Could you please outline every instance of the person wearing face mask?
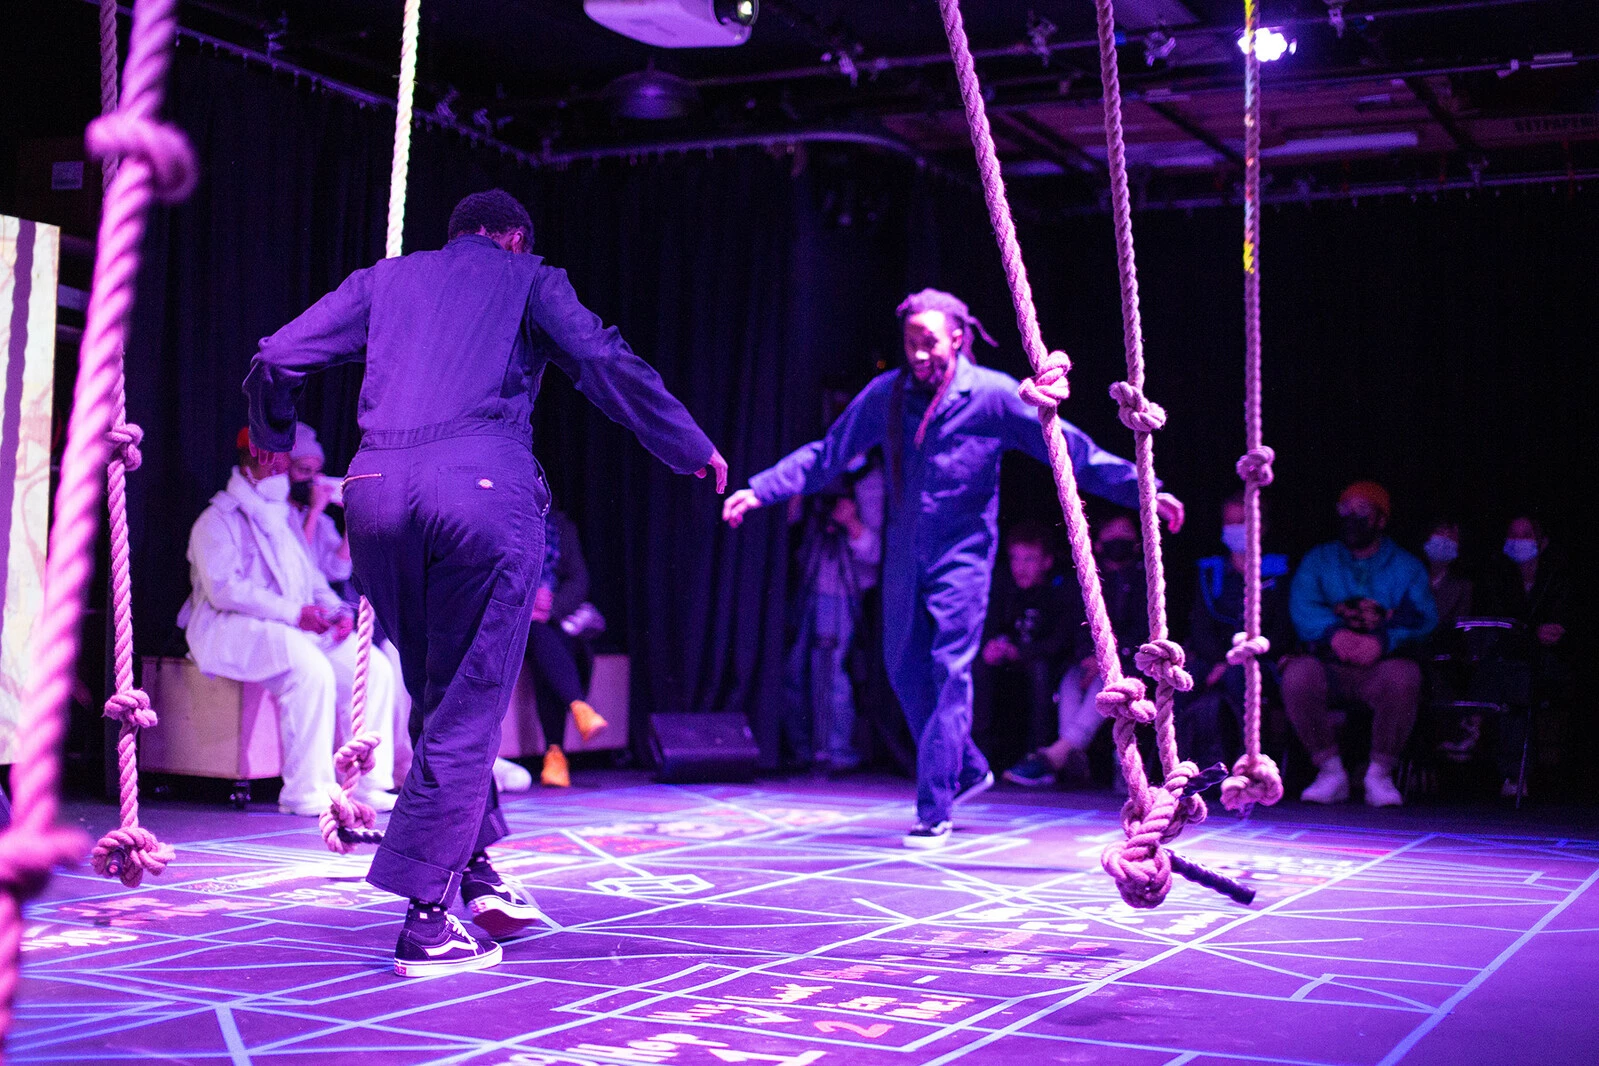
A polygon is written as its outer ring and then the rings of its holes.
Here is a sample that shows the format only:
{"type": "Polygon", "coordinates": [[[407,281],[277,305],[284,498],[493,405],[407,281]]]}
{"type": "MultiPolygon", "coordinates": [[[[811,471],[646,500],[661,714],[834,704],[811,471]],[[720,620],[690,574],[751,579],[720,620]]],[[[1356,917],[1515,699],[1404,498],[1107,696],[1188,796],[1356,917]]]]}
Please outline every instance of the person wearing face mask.
{"type": "Polygon", "coordinates": [[[1435,636],[1441,636],[1452,630],[1458,618],[1471,615],[1474,589],[1472,580],[1459,572],[1457,564],[1461,540],[1461,529],[1459,523],[1450,518],[1442,517],[1431,524],[1422,549],[1437,610],[1438,622],[1435,636]]]}
{"type": "MultiPolygon", "coordinates": [[[[1525,512],[1510,519],[1499,558],[1485,570],[1477,611],[1486,616],[1512,618],[1523,624],[1524,634],[1511,644],[1511,658],[1497,665],[1494,683],[1505,702],[1548,704],[1540,719],[1540,733],[1547,726],[1546,737],[1557,732],[1564,712],[1563,690],[1569,680],[1568,633],[1572,610],[1572,588],[1564,562],[1552,547],[1541,520],[1525,512]]],[[[1503,778],[1502,792],[1507,798],[1516,796],[1526,723],[1520,715],[1500,715],[1496,762],[1503,778]]]]}
{"type": "Polygon", "coordinates": [[[314,430],[304,423],[296,423],[293,445],[289,453],[290,504],[297,516],[307,547],[321,572],[348,603],[357,599],[341,586],[350,580],[353,571],[348,540],[327,509],[341,504],[341,481],[324,476],[325,454],[314,430]]]}
{"type": "MultiPolygon", "coordinates": [[[[193,525],[188,550],[193,591],[179,615],[194,660],[203,673],[263,685],[278,702],[283,785],[279,799],[280,811],[314,817],[328,809],[330,790],[336,787],[333,754],[350,736],[350,698],[356,658],[353,614],[331,587],[306,548],[300,523],[290,506],[286,453],[263,460],[251,456],[246,429],[237,436],[238,461],[225,490],[217,494],[193,525]]],[[[380,737],[373,770],[365,775],[354,796],[378,810],[393,809],[392,714],[368,715],[365,727],[380,737]]],[[[368,677],[368,702],[372,708],[391,708],[395,676],[383,656],[372,656],[368,677]]]]}
{"type": "Polygon", "coordinates": [[[1392,509],[1387,489],[1366,480],[1346,487],[1338,502],[1339,539],[1311,549],[1292,578],[1290,602],[1292,621],[1308,653],[1289,656],[1282,662],[1282,691],[1287,716],[1318,768],[1318,777],[1300,798],[1312,803],[1339,803],[1349,798],[1349,778],[1341,758],[1330,712],[1333,701],[1360,702],[1373,713],[1370,762],[1364,777],[1364,797],[1368,806],[1398,806],[1404,801],[1392,777],[1418,712],[1422,675],[1414,656],[1437,625],[1437,612],[1426,567],[1384,535],[1392,509]]]}
{"type": "MultiPolygon", "coordinates": [[[[964,303],[949,293],[928,289],[909,296],[899,307],[906,366],[880,374],[853,400],[820,441],[807,444],[750,480],[750,487],[730,496],[723,517],[735,527],[753,510],[796,495],[819,493],[857,457],[880,445],[887,458],[888,505],[884,537],[882,592],[885,664],[918,747],[916,821],[902,841],[909,848],[937,848],[949,841],[952,807],[991,786],[994,774],[972,740],[972,664],[980,644],[996,550],[1000,460],[1006,450],[1020,450],[1047,462],[1037,411],[1019,398],[1017,380],[973,363],[973,338],[988,336],[964,303]]],[[[1060,421],[1080,489],[1126,507],[1138,503],[1135,467],[1129,462],[1100,450],[1082,430],[1060,421]]],[[[1182,504],[1162,493],[1160,512],[1174,529],[1182,523],[1182,504]]]]}
{"type": "Polygon", "coordinates": [[[496,872],[486,848],[508,834],[491,771],[503,721],[521,668],[535,605],[551,494],[532,450],[532,414],[544,374],[553,363],[570,377],[576,389],[679,474],[713,477],[718,493],[725,490],[726,462],[681,403],[619,334],[582,305],[566,273],[533,254],[533,227],[527,209],[502,189],[467,195],[450,213],[445,247],[388,258],[358,271],[262,343],[245,381],[252,451],[265,457],[291,451],[298,404],[308,375],[340,365],[364,364],[357,418],[363,439],[343,485],[355,578],[399,650],[407,689],[417,697],[410,724],[415,757],[366,879],[410,901],[393,956],[399,976],[441,975],[493,967],[503,957],[499,945],[469,932],[450,909],[458,897],[487,937],[510,937],[541,918],[522,888],[496,872]]]}
{"type": "MultiPolygon", "coordinates": [[[[1198,584],[1189,615],[1189,638],[1185,646],[1196,687],[1188,693],[1178,693],[1176,715],[1181,750],[1202,769],[1221,761],[1230,767],[1242,748],[1239,726],[1244,715],[1244,667],[1225,661],[1236,634],[1244,630],[1245,506],[1243,493],[1239,490],[1223,503],[1221,541],[1226,553],[1199,559],[1198,584]]],[[[1273,649],[1280,652],[1292,647],[1293,633],[1288,604],[1288,559],[1285,555],[1267,553],[1261,559],[1262,595],[1261,630],[1273,649]]],[[[1260,659],[1267,700],[1278,699],[1279,677],[1274,657],[1260,659]]]]}
{"type": "MultiPolygon", "coordinates": [[[[1035,752],[1005,774],[1007,780],[1025,784],[1039,784],[1066,770],[1069,777],[1081,779],[1087,776],[1086,751],[1098,732],[1108,721],[1099,711],[1095,700],[1103,685],[1086,624],[1078,626],[1069,659],[1073,663],[1062,679],[1056,693],[1058,732],[1055,742],[1035,752]]],[[[1125,676],[1136,676],[1135,651],[1148,640],[1147,587],[1138,525],[1132,515],[1117,513],[1103,521],[1096,532],[1094,546],[1104,599],[1125,676]]]]}

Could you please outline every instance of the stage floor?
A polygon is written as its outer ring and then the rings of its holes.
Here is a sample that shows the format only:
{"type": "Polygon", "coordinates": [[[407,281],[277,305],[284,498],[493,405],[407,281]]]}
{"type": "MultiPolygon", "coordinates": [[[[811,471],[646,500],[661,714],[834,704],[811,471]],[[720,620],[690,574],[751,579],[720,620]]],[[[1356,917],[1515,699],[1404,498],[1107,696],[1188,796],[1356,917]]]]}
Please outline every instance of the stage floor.
{"type": "MultiPolygon", "coordinates": [[[[29,911],[23,988],[8,1060],[15,1063],[435,1064],[769,1064],[838,1066],[1079,1063],[1178,1064],[1599,1063],[1599,831],[1557,828],[1542,818],[1283,806],[1242,822],[1220,812],[1182,838],[1184,854],[1243,876],[1260,894],[1248,910],[1182,881],[1158,911],[1129,910],[1097,863],[1101,846],[1120,836],[1113,795],[993,792],[963,810],[952,845],[940,852],[912,853],[898,845],[911,813],[909,782],[885,780],[672,788],[633,774],[580,774],[577,788],[508,797],[513,834],[496,856],[498,868],[527,881],[547,915],[546,927],[506,947],[505,962],[492,971],[419,981],[394,977],[390,957],[402,905],[361,882],[366,859],[330,857],[309,819],[179,804],[150,804],[145,820],[179,848],[179,863],[135,893],[88,875],[63,875],[29,911]]],[[[111,808],[71,809],[96,834],[112,821],[111,808]]]]}

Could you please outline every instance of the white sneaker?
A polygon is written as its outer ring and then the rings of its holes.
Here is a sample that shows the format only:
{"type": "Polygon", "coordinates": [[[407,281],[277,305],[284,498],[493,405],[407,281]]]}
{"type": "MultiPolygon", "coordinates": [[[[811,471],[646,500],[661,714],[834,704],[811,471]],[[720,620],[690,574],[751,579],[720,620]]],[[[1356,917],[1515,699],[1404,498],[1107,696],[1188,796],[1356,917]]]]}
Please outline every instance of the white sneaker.
{"type": "Polygon", "coordinates": [[[1374,807],[1396,807],[1403,805],[1403,796],[1393,781],[1392,772],[1374,765],[1369,765],[1364,776],[1364,786],[1365,804],[1374,807]]]}
{"type": "Polygon", "coordinates": [[[1321,765],[1318,775],[1314,783],[1302,792],[1301,801],[1322,804],[1331,804],[1345,802],[1349,797],[1349,778],[1340,758],[1335,757],[1321,765]]]}
{"type": "Polygon", "coordinates": [[[530,790],[533,782],[531,772],[518,764],[502,758],[496,758],[493,765],[493,775],[497,788],[504,792],[521,792],[530,790]]]}

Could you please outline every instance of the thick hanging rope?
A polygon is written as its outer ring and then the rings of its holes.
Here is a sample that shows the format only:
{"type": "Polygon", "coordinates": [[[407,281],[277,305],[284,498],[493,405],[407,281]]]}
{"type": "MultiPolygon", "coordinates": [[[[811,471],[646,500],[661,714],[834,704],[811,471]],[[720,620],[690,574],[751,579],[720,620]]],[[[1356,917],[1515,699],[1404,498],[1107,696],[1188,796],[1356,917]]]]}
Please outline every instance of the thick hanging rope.
{"type": "MultiPolygon", "coordinates": [[[[158,720],[147,693],[134,686],[131,567],[126,501],[126,475],[141,465],[142,428],[126,421],[124,352],[117,347],[112,424],[107,436],[112,446],[107,463],[107,496],[110,536],[110,583],[113,617],[114,693],[106,700],[104,716],[120,722],[117,749],[121,826],[102,837],[91,852],[91,867],[102,875],[119,878],[127,887],[138,887],[146,873],[158,876],[174,857],[173,850],[140,824],[137,740],[139,730],[155,727],[158,720]]],[[[115,114],[118,104],[117,53],[118,49],[117,0],[100,0],[100,64],[103,116],[115,114]]],[[[117,169],[115,156],[106,160],[103,167],[104,193],[108,194],[117,169]]]]}
{"type": "Polygon", "coordinates": [[[372,807],[353,798],[353,793],[361,778],[373,768],[375,752],[380,743],[379,736],[365,729],[365,713],[374,621],[370,603],[362,596],[357,618],[357,658],[352,687],[351,710],[351,738],[335,755],[335,768],[340,783],[330,792],[331,806],[320,818],[320,828],[329,850],[342,854],[351,853],[357,843],[370,841],[376,824],[376,813],[372,807]]]}
{"type": "Polygon", "coordinates": [[[1260,491],[1273,480],[1274,451],[1263,443],[1262,417],[1259,252],[1260,230],[1260,62],[1254,47],[1259,18],[1256,0],[1245,0],[1245,132],[1244,237],[1246,396],[1246,452],[1236,466],[1244,485],[1246,541],[1244,632],[1237,634],[1227,660],[1245,669],[1244,753],[1222,785],[1222,801],[1227,808],[1247,812],[1255,803],[1274,804],[1284,796],[1280,774],[1273,760],[1261,753],[1262,678],[1259,657],[1269,653],[1270,643],[1261,633],[1262,546],[1260,491]]]}
{"type": "Polygon", "coordinates": [[[403,18],[400,70],[397,101],[396,122],[386,239],[385,257],[395,257],[402,254],[405,208],[407,190],[413,106],[415,87],[420,17],[420,0],[406,0],[403,18]]]}
{"type": "MultiPolygon", "coordinates": [[[[1166,847],[1195,810],[1184,780],[1172,772],[1163,788],[1150,784],[1136,748],[1136,725],[1155,723],[1159,712],[1141,680],[1123,675],[1092,551],[1091,536],[1056,410],[1068,396],[1069,357],[1045,348],[981,92],[957,0],[939,0],[990,216],[1013,301],[1021,336],[1034,376],[1021,385],[1021,398],[1037,407],[1092,637],[1095,657],[1104,685],[1097,702],[1101,713],[1115,720],[1113,730],[1130,795],[1123,816],[1126,844],[1108,846],[1101,862],[1116,881],[1123,899],[1134,907],[1155,907],[1167,896],[1172,870],[1240,898],[1253,894],[1212,873],[1172,855],[1166,847]]],[[[1117,397],[1134,429],[1147,433],[1164,420],[1164,413],[1142,398],[1140,373],[1134,389],[1123,389],[1117,397]]],[[[1140,667],[1177,684],[1181,662],[1164,646],[1155,645],[1140,667]]],[[[1147,480],[1153,490],[1152,466],[1147,480]]]]}
{"type": "Polygon", "coordinates": [[[102,486],[101,471],[113,446],[108,433],[115,423],[121,350],[134,294],[147,213],[153,199],[180,201],[192,188],[195,168],[192,153],[182,133],[157,121],[176,28],[174,0],[136,0],[121,106],[91,123],[86,138],[91,153],[102,159],[122,159],[106,195],[74,399],[62,461],[44,580],[44,606],[35,632],[28,692],[12,776],[14,820],[0,842],[0,1029],[8,1029],[17,985],[23,902],[45,888],[54,864],[81,860],[89,845],[80,831],[57,824],[61,740],[68,716],[88,581],[93,570],[102,486]]]}
{"type": "MultiPolygon", "coordinates": [[[[1192,690],[1193,682],[1185,667],[1185,651],[1169,637],[1157,483],[1154,470],[1153,433],[1165,425],[1166,411],[1143,394],[1146,375],[1136,263],[1131,221],[1112,0],[1096,0],[1108,163],[1121,297],[1127,379],[1112,386],[1110,392],[1119,405],[1121,421],[1134,433],[1145,571],[1149,639],[1135,654],[1137,668],[1155,681],[1155,733],[1166,791],[1182,797],[1175,810],[1179,831],[1183,822],[1203,822],[1207,812],[1201,796],[1184,792],[1188,782],[1198,776],[1198,766],[1179,757],[1173,709],[1175,692],[1192,690]]],[[[1118,748],[1123,762],[1140,758],[1133,727],[1118,722],[1118,748]]],[[[1123,818],[1138,821],[1142,812],[1132,807],[1134,796],[1123,818]]]]}
{"type": "MultiPolygon", "coordinates": [[[[330,808],[320,816],[320,827],[329,850],[348,855],[358,843],[380,843],[382,836],[375,828],[376,814],[370,806],[353,799],[352,794],[361,777],[372,769],[379,736],[365,730],[367,678],[372,650],[373,618],[371,606],[364,596],[360,599],[357,627],[357,662],[351,700],[352,738],[337,754],[334,762],[341,782],[330,794],[330,808]]],[[[406,0],[403,19],[401,57],[385,253],[390,258],[403,255],[403,238],[420,20],[420,0],[406,0]]]]}

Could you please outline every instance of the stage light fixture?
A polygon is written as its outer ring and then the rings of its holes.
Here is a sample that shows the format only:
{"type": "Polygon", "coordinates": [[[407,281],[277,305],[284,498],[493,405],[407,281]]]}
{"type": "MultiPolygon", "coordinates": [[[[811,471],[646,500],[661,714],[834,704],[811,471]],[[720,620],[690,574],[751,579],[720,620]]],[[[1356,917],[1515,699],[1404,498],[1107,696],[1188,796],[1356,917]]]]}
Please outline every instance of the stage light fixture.
{"type": "Polygon", "coordinates": [[[747,42],[759,13],[759,0],[584,0],[584,10],[591,19],[621,34],[655,47],[674,48],[729,47],[747,42]]]}
{"type": "MultiPolygon", "coordinates": [[[[1256,31],[1255,52],[1258,59],[1263,62],[1270,62],[1278,60],[1286,54],[1294,54],[1297,49],[1297,41],[1289,38],[1278,28],[1261,28],[1256,31]]],[[[1246,35],[1240,34],[1237,41],[1240,52],[1247,54],[1246,35]]]]}

